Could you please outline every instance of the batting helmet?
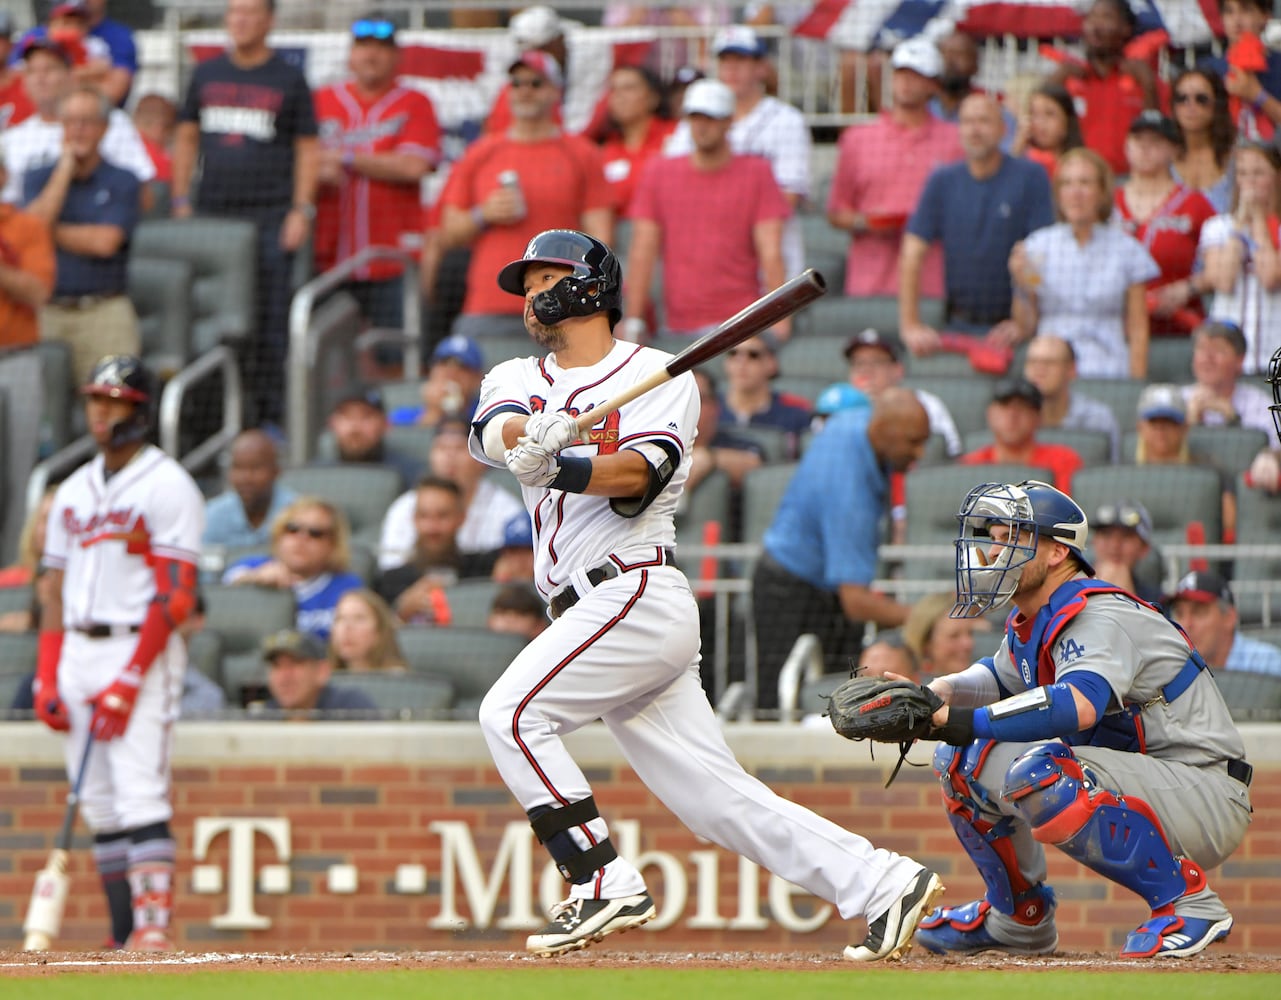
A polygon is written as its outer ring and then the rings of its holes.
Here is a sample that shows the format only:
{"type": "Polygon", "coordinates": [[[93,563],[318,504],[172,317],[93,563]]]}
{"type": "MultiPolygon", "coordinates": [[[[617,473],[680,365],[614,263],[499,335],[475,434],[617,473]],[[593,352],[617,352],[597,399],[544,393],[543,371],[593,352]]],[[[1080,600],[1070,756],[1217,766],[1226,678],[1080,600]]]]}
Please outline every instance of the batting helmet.
{"type": "Polygon", "coordinates": [[[79,389],[82,396],[102,396],[129,401],[134,404],[132,414],[113,425],[108,443],[112,447],[119,447],[146,439],[151,428],[156,394],[154,377],[138,357],[128,355],[109,355],[102,358],[93,368],[88,379],[79,389]]]}
{"type": "Polygon", "coordinates": [[[1085,555],[1089,521],[1081,507],[1070,496],[1043,482],[1030,480],[1017,484],[984,483],[969,492],[959,511],[960,533],[956,540],[956,583],[957,603],[951,614],[958,618],[977,617],[1006,603],[1016,591],[1024,566],[1035,557],[1040,538],[1050,538],[1067,546],[1085,573],[1092,576],[1094,572],[1085,555]],[[1007,537],[997,540],[991,538],[991,529],[998,525],[1008,529],[1007,537]],[[1001,545],[1001,552],[989,561],[989,549],[996,544],[1001,545]]]}
{"type": "Polygon", "coordinates": [[[1270,361],[1268,378],[1272,391],[1273,403],[1270,407],[1274,424],[1279,440],[1281,440],[1281,348],[1277,348],[1270,361]]]}
{"type": "Polygon", "coordinates": [[[521,259],[509,263],[499,272],[498,283],[503,290],[524,297],[523,274],[530,263],[551,263],[571,267],[573,273],[537,295],[533,303],[534,315],[544,324],[554,324],[573,316],[589,316],[604,311],[608,313],[611,330],[621,317],[622,273],[617,258],[608,245],[578,230],[546,230],[530,240],[521,259]]]}

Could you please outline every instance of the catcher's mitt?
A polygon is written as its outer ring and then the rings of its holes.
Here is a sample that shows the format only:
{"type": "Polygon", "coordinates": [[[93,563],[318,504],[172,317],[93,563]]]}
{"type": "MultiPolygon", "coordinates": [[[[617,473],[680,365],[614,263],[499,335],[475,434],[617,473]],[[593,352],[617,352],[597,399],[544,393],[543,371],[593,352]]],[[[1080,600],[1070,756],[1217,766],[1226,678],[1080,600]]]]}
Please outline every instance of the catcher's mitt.
{"type": "Polygon", "coordinates": [[[900,750],[900,758],[885,786],[894,780],[914,741],[930,734],[933,714],[945,703],[929,688],[907,681],[857,676],[843,683],[828,698],[828,713],[835,731],[846,738],[896,744],[900,750]]]}

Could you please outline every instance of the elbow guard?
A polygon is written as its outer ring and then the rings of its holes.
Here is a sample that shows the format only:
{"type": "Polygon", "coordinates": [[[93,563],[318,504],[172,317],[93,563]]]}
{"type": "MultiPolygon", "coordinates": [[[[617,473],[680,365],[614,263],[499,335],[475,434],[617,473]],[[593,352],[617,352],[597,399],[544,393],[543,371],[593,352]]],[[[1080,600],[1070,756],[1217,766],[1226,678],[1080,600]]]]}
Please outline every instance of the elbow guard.
{"type": "Polygon", "coordinates": [[[640,497],[616,497],[609,502],[614,513],[625,518],[634,518],[643,512],[663,490],[674,475],[681,458],[679,451],[672,443],[664,440],[655,440],[638,444],[634,449],[645,458],[648,468],[648,481],[645,492],[640,497]]]}
{"type": "Polygon", "coordinates": [[[980,739],[994,739],[1001,742],[1026,742],[1069,735],[1080,730],[1079,718],[1071,687],[1064,682],[1030,690],[975,711],[973,722],[974,737],[980,739]]]}
{"type": "Polygon", "coordinates": [[[141,673],[145,673],[166,645],[175,628],[188,618],[195,606],[197,570],[194,564],[184,561],[157,557],[155,562],[156,594],[148,608],[130,664],[141,673]]]}

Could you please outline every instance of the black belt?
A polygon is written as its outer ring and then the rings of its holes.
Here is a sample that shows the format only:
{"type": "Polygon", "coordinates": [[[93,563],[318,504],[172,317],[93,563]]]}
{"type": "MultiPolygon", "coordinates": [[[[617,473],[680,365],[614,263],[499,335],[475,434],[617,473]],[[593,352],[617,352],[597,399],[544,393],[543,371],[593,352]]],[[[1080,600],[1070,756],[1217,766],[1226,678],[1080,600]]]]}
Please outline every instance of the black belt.
{"type": "MultiPolygon", "coordinates": [[[[604,563],[587,571],[585,576],[593,589],[606,581],[631,570],[649,568],[660,565],[670,565],[674,560],[673,550],[661,549],[658,561],[645,561],[631,565],[620,565],[612,558],[604,563]]],[[[571,584],[565,587],[549,600],[549,612],[552,619],[557,619],[580,600],[581,596],[571,584]]]]}
{"type": "Polygon", "coordinates": [[[98,623],[88,625],[72,627],[72,631],[82,634],[91,639],[100,639],[140,633],[141,625],[115,625],[98,623]]]}
{"type": "Polygon", "coordinates": [[[1248,787],[1250,786],[1252,780],[1253,768],[1248,762],[1243,759],[1236,759],[1227,761],[1227,772],[1230,777],[1248,787]]]}
{"type": "Polygon", "coordinates": [[[949,309],[946,315],[948,320],[975,326],[993,326],[1002,321],[1005,317],[997,317],[993,318],[980,314],[961,309],[949,309]]]}
{"type": "Polygon", "coordinates": [[[77,296],[68,296],[54,297],[49,300],[49,305],[65,309],[80,310],[94,307],[100,304],[123,297],[123,293],[107,293],[105,294],[89,294],[77,296]]]}

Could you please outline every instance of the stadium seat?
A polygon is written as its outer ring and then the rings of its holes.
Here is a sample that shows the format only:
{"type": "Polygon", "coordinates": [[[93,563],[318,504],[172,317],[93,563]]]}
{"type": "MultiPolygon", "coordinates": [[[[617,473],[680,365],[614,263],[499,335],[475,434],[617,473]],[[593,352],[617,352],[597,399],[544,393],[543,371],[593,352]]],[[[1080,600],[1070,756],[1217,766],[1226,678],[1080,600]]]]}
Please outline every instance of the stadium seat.
{"type": "Polygon", "coordinates": [[[1123,432],[1134,429],[1136,425],[1138,399],[1146,384],[1143,380],[1129,379],[1089,379],[1081,378],[1073,383],[1072,391],[1106,405],[1111,409],[1119,428],[1123,432]]]}
{"type": "MultiPolygon", "coordinates": [[[[1241,620],[1247,624],[1263,620],[1264,594],[1240,585],[1254,581],[1264,581],[1275,586],[1281,579],[1281,558],[1251,555],[1252,548],[1261,545],[1274,545],[1281,536],[1281,496],[1247,486],[1242,475],[1237,482],[1238,521],[1237,542],[1239,554],[1233,564],[1233,578],[1237,586],[1236,603],[1241,620]]],[[[1281,586],[1269,596],[1269,620],[1274,624],[1281,624],[1281,586]]]]}
{"type": "Polygon", "coordinates": [[[131,241],[131,254],[138,257],[188,261],[194,272],[192,291],[194,314],[191,341],[194,353],[202,353],[221,343],[239,343],[251,335],[256,326],[257,262],[257,237],[254,225],[249,221],[198,217],[190,219],[152,219],[138,224],[131,241]]]}
{"type": "MultiPolygon", "coordinates": [[[[1107,464],[1110,460],[1111,441],[1108,435],[1102,432],[1071,428],[1042,428],[1037,433],[1037,440],[1043,443],[1065,445],[1077,452],[1087,466],[1107,464]]],[[[964,448],[967,452],[992,444],[992,434],[985,430],[964,434],[964,448]]]]}
{"type": "Polygon", "coordinates": [[[443,593],[450,610],[452,627],[482,629],[487,627],[489,609],[496,593],[502,585],[488,578],[463,579],[444,589],[443,593]]]}
{"type": "Polygon", "coordinates": [[[33,598],[32,588],[27,586],[9,587],[0,588],[0,616],[15,611],[21,611],[30,609],[33,598]]]}
{"type": "Polygon", "coordinates": [[[703,544],[705,528],[708,522],[716,522],[720,527],[721,542],[737,541],[729,537],[731,508],[731,489],[728,475],[720,470],[714,470],[698,484],[695,489],[684,494],[684,505],[676,516],[676,539],[678,558],[683,546],[703,544]]]}
{"type": "Polygon", "coordinates": [[[799,463],[783,463],[774,465],[763,466],[748,473],[744,480],[742,491],[742,541],[748,543],[759,543],[773,519],[779,504],[799,463]]]}
{"type": "Polygon", "coordinates": [[[423,383],[423,379],[409,379],[401,381],[386,382],[379,385],[378,389],[389,414],[398,409],[403,409],[422,406],[421,388],[423,383]]]}
{"type": "Polygon", "coordinates": [[[243,687],[260,685],[266,677],[261,654],[261,643],[268,636],[278,631],[294,627],[296,619],[296,604],[292,591],[250,586],[211,585],[203,589],[206,611],[206,628],[217,634],[222,644],[221,681],[232,705],[240,706],[243,687]]]}
{"type": "Polygon", "coordinates": [[[1191,381],[1192,340],[1190,336],[1155,337],[1150,341],[1147,380],[1153,383],[1163,382],[1181,384],[1191,381]]]}
{"type": "Polygon", "coordinates": [[[895,333],[898,329],[898,307],[896,298],[887,296],[869,297],[850,297],[839,294],[839,285],[808,307],[799,317],[797,334],[812,337],[826,337],[845,338],[869,326],[886,333],[895,333]]]}
{"type": "Polygon", "coordinates": [[[748,426],[733,425],[732,431],[735,436],[751,442],[762,450],[765,462],[775,463],[793,460],[799,453],[799,435],[776,427],[748,426]]]}
{"type": "Polygon", "coordinates": [[[902,383],[907,388],[926,391],[938,396],[947,407],[952,416],[958,430],[963,435],[972,432],[986,429],[986,409],[991,400],[996,381],[990,377],[973,374],[965,378],[957,378],[946,376],[906,376],[902,383]]]}
{"type": "Polygon", "coordinates": [[[1228,671],[1216,670],[1213,677],[1235,721],[1281,721],[1281,678],[1259,673],[1244,671],[1228,671]]]}
{"type": "Polygon", "coordinates": [[[1271,444],[1270,435],[1256,428],[1238,427],[1214,427],[1196,426],[1189,430],[1188,443],[1192,455],[1211,462],[1223,472],[1233,479],[1247,471],[1256,456],[1271,444]]]}
{"type": "Polygon", "coordinates": [[[847,378],[847,362],[842,353],[848,336],[816,333],[812,335],[796,335],[782,346],[779,355],[779,371],[790,377],[802,376],[819,378],[824,381],[824,385],[847,378]]]}
{"type": "Polygon", "coordinates": [[[191,360],[191,285],[195,272],[186,260],[143,257],[136,254],[129,258],[129,299],[138,315],[138,325],[142,333],[142,355],[150,369],[162,378],[174,374],[191,360]]]}
{"type": "MultiPolygon", "coordinates": [[[[14,672],[23,674],[35,671],[38,640],[38,632],[32,631],[17,633],[0,633],[0,672],[14,672]]],[[[0,705],[6,705],[4,701],[0,705]]]]}
{"type": "Polygon", "coordinates": [[[976,373],[966,354],[952,352],[939,352],[928,356],[916,357],[905,351],[903,357],[905,373],[909,376],[933,377],[968,378],[976,373]]]}
{"type": "Polygon", "coordinates": [[[327,500],[343,510],[349,520],[353,536],[377,538],[379,527],[388,507],[403,491],[400,473],[393,468],[374,465],[341,464],[337,465],[316,465],[290,469],[282,473],[279,480],[302,496],[316,496],[327,500]]]}
{"type": "Polygon", "coordinates": [[[397,454],[419,459],[425,473],[431,444],[436,429],[427,426],[413,425],[388,426],[385,440],[387,447],[397,454]]]}
{"type": "Polygon", "coordinates": [[[381,713],[392,713],[407,718],[445,714],[452,704],[454,699],[454,686],[448,678],[422,674],[375,672],[353,672],[339,671],[332,674],[331,687],[360,691],[370,698],[381,713]]]}
{"type": "Polygon", "coordinates": [[[23,671],[11,670],[0,663],[0,719],[4,719],[9,712],[21,684],[28,682],[34,669],[23,671]]]}
{"type": "Polygon", "coordinates": [[[850,678],[850,673],[826,673],[813,680],[802,682],[797,703],[798,710],[803,715],[820,715],[826,713],[828,706],[828,699],[834,690],[850,678]]]}
{"type": "Polygon", "coordinates": [[[1143,504],[1153,518],[1153,541],[1158,545],[1186,543],[1189,522],[1203,523],[1206,543],[1216,544],[1222,537],[1222,488],[1220,474],[1215,469],[1194,465],[1122,465],[1081,469],[1073,479],[1073,497],[1088,514],[1103,504],[1124,498],[1143,504]]]}
{"type": "Polygon", "coordinates": [[[205,627],[188,641],[187,646],[189,668],[194,668],[224,689],[222,666],[223,646],[222,636],[217,632],[205,627]]]}
{"type": "Polygon", "coordinates": [[[521,636],[482,629],[454,627],[435,628],[405,627],[398,633],[398,641],[412,673],[446,678],[453,684],[455,695],[455,718],[477,719],[479,703],[487,691],[528,642],[521,636]]]}
{"type": "Polygon", "coordinates": [[[801,397],[813,403],[825,388],[837,381],[844,381],[844,372],[840,369],[836,369],[831,377],[808,375],[794,376],[785,374],[778,377],[770,384],[773,390],[782,393],[790,393],[801,397]]]}

